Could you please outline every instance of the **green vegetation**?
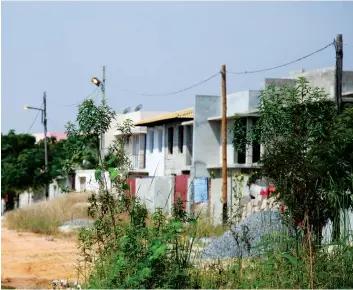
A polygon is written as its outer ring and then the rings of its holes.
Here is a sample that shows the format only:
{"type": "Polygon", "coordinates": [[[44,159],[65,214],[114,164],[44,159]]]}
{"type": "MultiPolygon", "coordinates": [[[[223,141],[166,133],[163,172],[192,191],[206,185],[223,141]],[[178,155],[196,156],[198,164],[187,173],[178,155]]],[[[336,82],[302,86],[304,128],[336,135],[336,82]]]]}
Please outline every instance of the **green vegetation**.
{"type": "MultiPolygon", "coordinates": [[[[266,147],[261,160],[262,168],[249,176],[252,182],[262,179],[276,188],[272,193],[283,207],[283,219],[287,234],[274,233],[263,239],[261,243],[242,250],[238,258],[225,260],[209,261],[199,259],[197,246],[201,237],[222,235],[227,228],[211,226],[208,220],[197,215],[189,215],[183,210],[180,200],[173,208],[173,215],[169,218],[161,208],[151,215],[139,200],[125,194],[128,189],[126,179],[130,164],[124,150],[126,141],[131,135],[131,121],[119,125],[124,137],[117,140],[110,146],[108,156],[99,160],[98,136],[107,132],[116,114],[104,101],[97,105],[89,99],[80,104],[76,121],[67,125],[68,141],[61,143],[52,142],[53,161],[52,170],[67,172],[85,159],[91,168],[95,168],[95,177],[99,184],[99,194],[90,194],[88,212],[75,208],[74,194],[50,201],[60,203],[57,207],[44,203],[8,214],[7,221],[12,228],[54,234],[60,222],[75,218],[87,216],[95,220],[92,228],[80,231],[78,245],[81,255],[78,267],[83,287],[91,289],[148,288],[198,289],[243,288],[323,288],[328,289],[349,288],[353,287],[353,249],[348,225],[342,223],[340,213],[352,208],[353,166],[353,108],[346,108],[341,115],[337,115],[334,103],[328,100],[321,90],[309,87],[305,79],[299,79],[295,87],[269,87],[261,92],[260,119],[251,130],[245,129],[240,118],[235,118],[233,132],[234,145],[240,150],[253,141],[261,143],[266,147]],[[330,219],[334,222],[333,244],[322,243],[322,230],[330,219]],[[249,251],[251,247],[257,247],[261,255],[247,258],[243,251],[249,251]],[[105,171],[109,172],[113,190],[108,189],[105,171]],[[72,153],[69,158],[59,153],[66,149],[72,153]]],[[[235,201],[242,198],[243,175],[236,175],[235,179],[238,185],[233,188],[235,201]]],[[[242,233],[233,235],[236,243],[245,242],[250,245],[245,228],[242,233]]],[[[229,227],[240,221],[240,208],[234,208],[229,227]]],[[[11,156],[9,147],[5,146],[6,157],[11,156]]],[[[27,136],[23,139],[33,145],[27,136]]],[[[17,158],[20,153],[11,153],[17,158]]]]}

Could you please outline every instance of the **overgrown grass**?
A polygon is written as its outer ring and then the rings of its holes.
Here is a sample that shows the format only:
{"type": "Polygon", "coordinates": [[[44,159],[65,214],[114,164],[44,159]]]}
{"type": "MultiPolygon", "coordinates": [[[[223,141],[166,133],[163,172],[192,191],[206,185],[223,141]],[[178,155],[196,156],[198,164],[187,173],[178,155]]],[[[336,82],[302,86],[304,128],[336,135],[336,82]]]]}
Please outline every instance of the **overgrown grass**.
{"type": "Polygon", "coordinates": [[[58,228],[63,222],[74,219],[83,218],[88,218],[87,210],[88,206],[87,199],[88,201],[88,194],[80,193],[70,193],[58,197],[48,201],[41,201],[25,208],[13,210],[13,211],[6,213],[6,221],[5,225],[10,229],[21,231],[26,231],[41,234],[47,234],[49,235],[58,234],[58,228]]]}

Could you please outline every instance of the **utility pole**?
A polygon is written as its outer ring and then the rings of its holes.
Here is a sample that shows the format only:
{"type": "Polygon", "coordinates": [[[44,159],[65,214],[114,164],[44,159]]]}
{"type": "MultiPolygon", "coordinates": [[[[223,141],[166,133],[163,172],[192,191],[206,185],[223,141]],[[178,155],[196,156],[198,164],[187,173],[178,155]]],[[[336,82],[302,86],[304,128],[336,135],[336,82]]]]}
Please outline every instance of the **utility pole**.
{"type": "MultiPolygon", "coordinates": [[[[102,91],[102,102],[105,102],[105,84],[106,80],[105,73],[105,67],[103,64],[102,79],[101,89],[102,91]]],[[[103,150],[104,148],[104,134],[101,134],[100,139],[100,150],[101,159],[100,157],[101,162],[103,162],[104,156],[103,150]]]]}
{"type": "Polygon", "coordinates": [[[223,180],[222,189],[223,212],[223,224],[226,224],[228,219],[227,217],[228,213],[227,212],[227,199],[228,201],[227,194],[227,114],[227,101],[226,92],[227,94],[226,87],[226,65],[222,65],[221,73],[222,75],[222,182],[223,180]]]}
{"type": "Polygon", "coordinates": [[[337,106],[337,110],[340,115],[342,108],[342,85],[343,65],[343,41],[342,34],[337,34],[335,42],[336,59],[335,74],[335,95],[337,106]]]}
{"type": "MultiPolygon", "coordinates": [[[[43,97],[43,110],[42,112],[43,116],[44,134],[44,142],[45,160],[45,171],[47,175],[48,173],[48,153],[47,134],[47,118],[46,99],[46,92],[44,92],[43,97]]],[[[45,194],[47,200],[49,197],[49,187],[48,183],[46,183],[45,188],[45,194]]]]}

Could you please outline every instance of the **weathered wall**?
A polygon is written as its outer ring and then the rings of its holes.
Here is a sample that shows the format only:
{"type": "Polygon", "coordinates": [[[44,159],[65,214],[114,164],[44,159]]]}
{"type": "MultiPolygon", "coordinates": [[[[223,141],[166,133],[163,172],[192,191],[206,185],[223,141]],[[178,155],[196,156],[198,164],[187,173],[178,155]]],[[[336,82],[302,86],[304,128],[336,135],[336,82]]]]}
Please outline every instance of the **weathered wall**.
{"type": "MultiPolygon", "coordinates": [[[[75,182],[76,186],[76,191],[79,192],[87,191],[88,192],[93,192],[98,193],[99,191],[99,184],[95,179],[95,170],[76,170],[75,182]],[[81,185],[80,178],[85,178],[85,183],[81,185]]],[[[105,175],[108,185],[108,189],[111,189],[111,183],[109,177],[109,173],[105,171],[105,175]]]]}
{"type": "Polygon", "coordinates": [[[172,203],[174,195],[174,177],[156,176],[156,177],[136,179],[136,195],[142,202],[146,204],[147,209],[151,212],[153,212],[159,207],[163,208],[167,214],[171,214],[172,203]]]}
{"type": "Polygon", "coordinates": [[[210,164],[214,164],[219,162],[220,148],[220,122],[209,122],[208,118],[221,115],[221,98],[218,96],[210,96],[198,95],[195,97],[194,116],[193,152],[193,165],[191,171],[191,175],[195,177],[209,177],[209,173],[206,167],[210,164]]]}
{"type": "MultiPolygon", "coordinates": [[[[334,89],[335,83],[335,67],[328,67],[309,71],[301,70],[289,73],[289,78],[267,78],[264,83],[264,87],[266,87],[270,84],[274,84],[277,86],[284,84],[291,85],[295,85],[295,79],[298,79],[300,77],[304,77],[308,80],[310,85],[314,87],[318,87],[324,89],[324,92],[328,94],[334,100],[335,93],[334,89]]],[[[343,71],[342,80],[342,93],[350,92],[353,91],[353,71],[343,71]]]]}
{"type": "MultiPolygon", "coordinates": [[[[164,172],[165,176],[169,176],[173,174],[179,175],[182,174],[182,170],[186,170],[189,166],[186,165],[186,158],[187,156],[184,144],[183,147],[183,152],[180,152],[178,145],[179,139],[179,135],[178,131],[180,126],[184,128],[184,132],[186,127],[181,125],[182,121],[178,122],[169,123],[164,126],[165,130],[164,134],[165,138],[164,137],[165,159],[165,168],[164,172]],[[173,154],[169,154],[168,143],[168,128],[174,128],[173,135],[173,154]]],[[[185,131],[183,135],[185,136],[185,131]]],[[[184,141],[185,144],[185,138],[184,141]]]]}
{"type": "Polygon", "coordinates": [[[165,125],[148,128],[146,152],[146,170],[150,176],[164,176],[165,166],[165,150],[166,150],[164,141],[166,136],[165,131],[165,125]],[[150,140],[149,136],[150,132],[153,132],[153,149],[151,152],[151,147],[150,140]],[[159,134],[162,134],[161,146],[159,146],[159,134]]]}

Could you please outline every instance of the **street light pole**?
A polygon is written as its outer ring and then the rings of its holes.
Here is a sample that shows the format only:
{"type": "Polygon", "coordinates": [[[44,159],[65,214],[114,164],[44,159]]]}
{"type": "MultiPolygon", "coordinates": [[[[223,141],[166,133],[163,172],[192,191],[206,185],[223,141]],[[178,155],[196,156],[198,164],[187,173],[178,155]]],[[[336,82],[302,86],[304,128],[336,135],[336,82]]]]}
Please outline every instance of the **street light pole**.
{"type": "MultiPolygon", "coordinates": [[[[44,92],[43,97],[43,110],[42,112],[43,116],[44,134],[44,142],[45,160],[45,171],[47,175],[48,173],[48,151],[47,132],[47,118],[46,99],[46,92],[44,92]]],[[[46,199],[50,198],[49,197],[49,186],[47,182],[45,186],[45,191],[46,199]]]]}
{"type": "MultiPolygon", "coordinates": [[[[46,92],[44,92],[43,95],[43,109],[29,106],[24,106],[24,109],[27,110],[29,109],[41,111],[42,122],[44,127],[44,157],[45,169],[45,173],[48,174],[48,150],[47,131],[47,117],[46,98],[46,92]]],[[[49,197],[49,185],[47,182],[45,185],[45,194],[47,200],[49,197]]]]}

